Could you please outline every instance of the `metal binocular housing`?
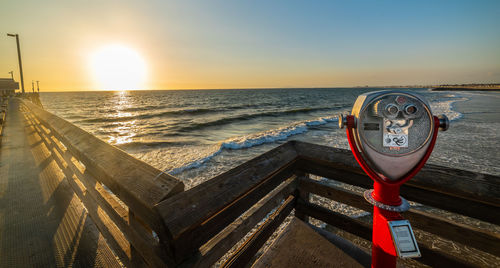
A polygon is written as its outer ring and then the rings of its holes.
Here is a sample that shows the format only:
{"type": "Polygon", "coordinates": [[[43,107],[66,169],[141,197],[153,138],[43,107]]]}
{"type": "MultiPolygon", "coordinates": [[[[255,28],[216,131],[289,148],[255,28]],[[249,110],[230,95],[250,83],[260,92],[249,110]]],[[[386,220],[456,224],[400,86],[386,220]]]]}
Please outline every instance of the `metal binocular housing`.
{"type": "Polygon", "coordinates": [[[406,91],[377,91],[363,94],[358,97],[354,105],[350,116],[339,115],[339,125],[342,129],[345,125],[352,128],[355,146],[371,169],[377,173],[384,181],[395,182],[401,179],[423,160],[433,145],[433,137],[438,128],[445,130],[449,127],[449,122],[446,116],[434,117],[429,104],[427,100],[417,93],[406,91]]]}

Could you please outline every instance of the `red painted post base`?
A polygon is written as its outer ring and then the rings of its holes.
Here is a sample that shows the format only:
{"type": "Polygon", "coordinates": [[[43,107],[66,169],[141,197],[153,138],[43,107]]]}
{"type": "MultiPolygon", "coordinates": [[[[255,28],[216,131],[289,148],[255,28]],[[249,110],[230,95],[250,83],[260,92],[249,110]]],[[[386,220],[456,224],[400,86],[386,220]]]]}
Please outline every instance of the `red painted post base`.
{"type": "MultiPolygon", "coordinates": [[[[388,268],[396,267],[397,257],[396,249],[395,249],[388,223],[388,221],[399,220],[403,219],[399,213],[385,210],[374,206],[373,219],[372,255],[372,267],[379,268],[381,267],[388,268]]],[[[372,196],[375,200],[388,205],[397,206],[401,204],[401,199],[399,196],[399,185],[383,185],[375,181],[374,186],[374,191],[372,196]]]]}

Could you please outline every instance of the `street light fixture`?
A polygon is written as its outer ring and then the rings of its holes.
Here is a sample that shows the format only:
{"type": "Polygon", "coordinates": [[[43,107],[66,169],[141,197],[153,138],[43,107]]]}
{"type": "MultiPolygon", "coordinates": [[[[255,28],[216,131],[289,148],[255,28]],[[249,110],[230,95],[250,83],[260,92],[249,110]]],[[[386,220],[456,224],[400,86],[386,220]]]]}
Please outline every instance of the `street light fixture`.
{"type": "Polygon", "coordinates": [[[23,74],[22,65],[21,55],[20,48],[19,39],[19,35],[17,34],[7,34],[7,36],[14,37],[16,38],[17,49],[18,55],[19,67],[20,73],[21,85],[22,89],[22,93],[25,93],[24,84],[23,74]]]}

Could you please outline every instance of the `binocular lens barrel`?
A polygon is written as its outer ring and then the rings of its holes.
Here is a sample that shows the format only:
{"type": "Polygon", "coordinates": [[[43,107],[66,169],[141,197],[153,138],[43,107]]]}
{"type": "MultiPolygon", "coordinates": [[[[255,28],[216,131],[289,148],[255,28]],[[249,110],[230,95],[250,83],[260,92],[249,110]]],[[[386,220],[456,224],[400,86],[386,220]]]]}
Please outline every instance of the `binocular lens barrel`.
{"type": "Polygon", "coordinates": [[[417,111],[417,107],[415,105],[411,104],[409,106],[408,104],[405,108],[405,110],[406,114],[411,115],[416,113],[417,111]]]}

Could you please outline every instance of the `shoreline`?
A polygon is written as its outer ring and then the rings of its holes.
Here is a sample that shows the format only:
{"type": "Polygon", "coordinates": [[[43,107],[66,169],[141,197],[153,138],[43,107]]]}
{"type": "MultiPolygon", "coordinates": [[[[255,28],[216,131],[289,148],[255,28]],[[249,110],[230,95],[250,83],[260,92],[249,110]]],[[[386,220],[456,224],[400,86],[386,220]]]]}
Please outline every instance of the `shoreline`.
{"type": "Polygon", "coordinates": [[[472,87],[439,87],[435,88],[432,88],[429,90],[434,91],[479,91],[496,92],[500,92],[500,88],[490,88],[472,87]]]}

